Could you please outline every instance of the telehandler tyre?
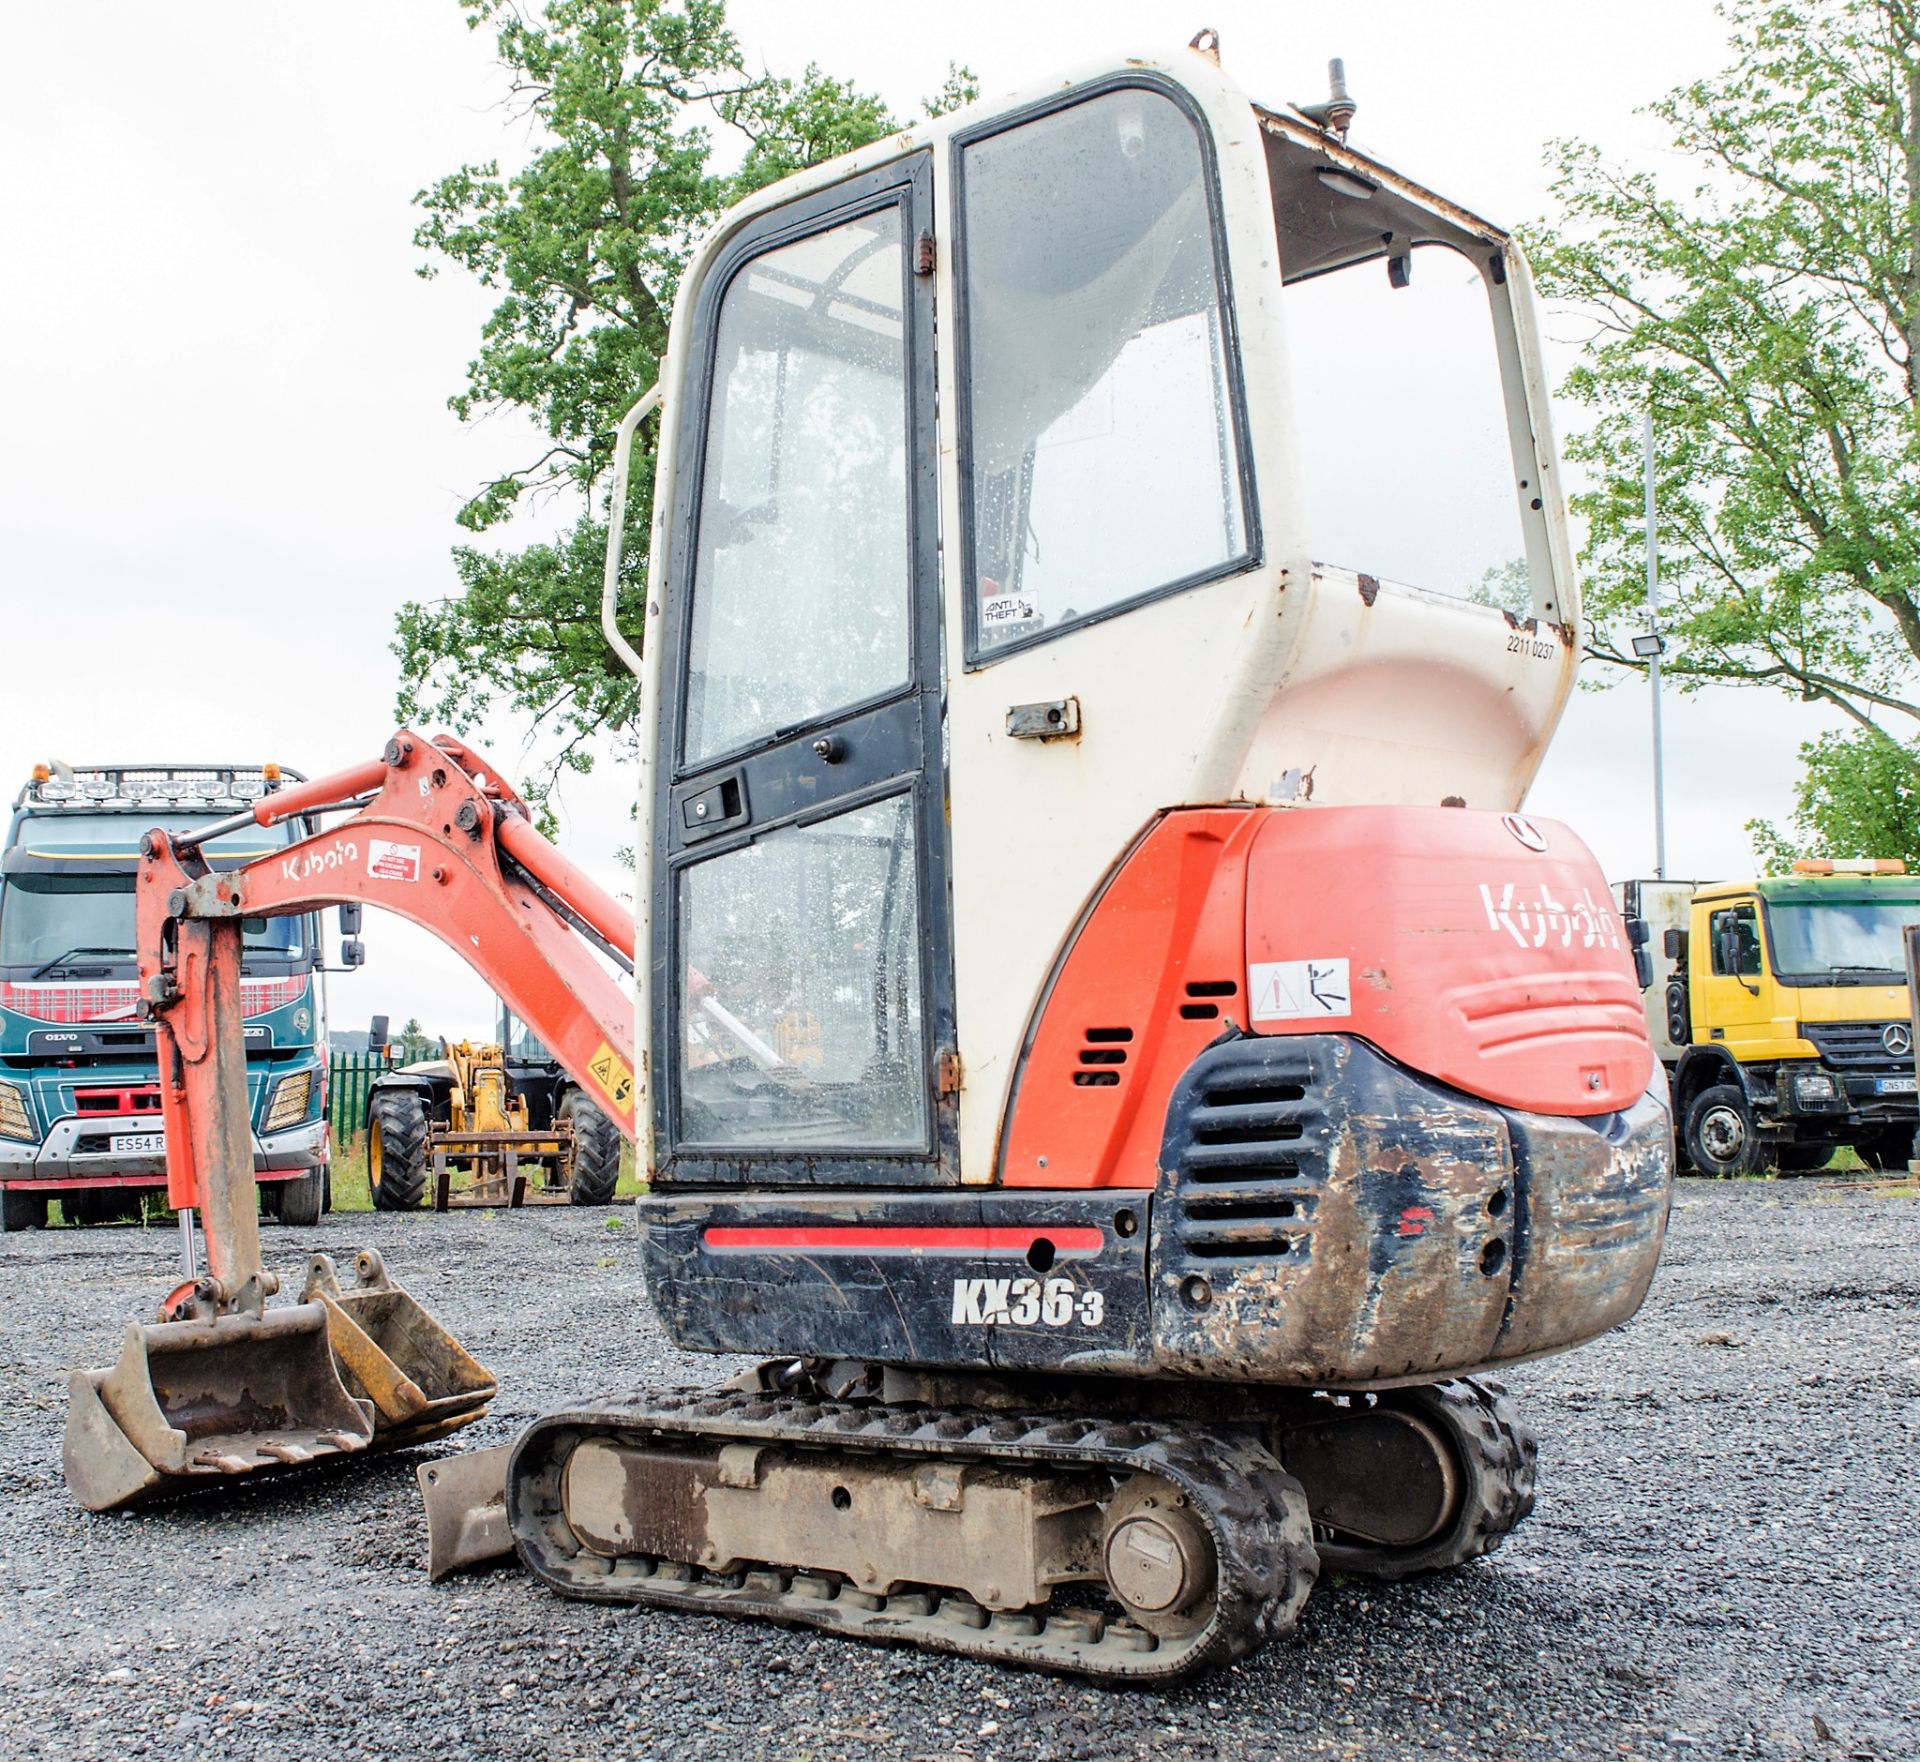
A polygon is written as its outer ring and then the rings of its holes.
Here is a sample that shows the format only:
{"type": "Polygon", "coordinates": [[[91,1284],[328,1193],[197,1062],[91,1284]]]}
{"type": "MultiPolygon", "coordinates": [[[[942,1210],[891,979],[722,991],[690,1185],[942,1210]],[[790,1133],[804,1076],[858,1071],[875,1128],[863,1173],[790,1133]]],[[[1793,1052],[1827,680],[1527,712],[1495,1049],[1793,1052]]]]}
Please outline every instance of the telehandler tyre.
{"type": "Polygon", "coordinates": [[[1708,1177],[1743,1177],[1758,1173],[1764,1160],[1756,1124],[1743,1092],[1733,1085],[1719,1085],[1701,1092],[1687,1107],[1684,1124],[1684,1148],[1688,1160],[1697,1172],[1708,1177]]]}
{"type": "Polygon", "coordinates": [[[568,1089],[555,1112],[560,1123],[571,1123],[575,1139],[569,1202],[576,1206],[602,1206],[612,1201],[619,1174],[622,1142],[618,1127],[577,1089],[568,1089]]]}
{"type": "Polygon", "coordinates": [[[424,1098],[408,1089],[377,1092],[370,1106],[368,1140],[368,1175],[374,1208],[385,1211],[417,1210],[424,1198],[427,1176],[428,1111],[424,1098]]]}

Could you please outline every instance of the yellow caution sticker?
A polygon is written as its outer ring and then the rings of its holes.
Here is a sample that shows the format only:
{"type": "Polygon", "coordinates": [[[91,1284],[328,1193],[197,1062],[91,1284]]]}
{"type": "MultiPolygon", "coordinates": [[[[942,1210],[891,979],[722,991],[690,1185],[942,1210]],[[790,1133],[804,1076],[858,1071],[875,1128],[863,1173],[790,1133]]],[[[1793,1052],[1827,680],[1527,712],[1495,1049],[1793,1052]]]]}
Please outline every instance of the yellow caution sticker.
{"type": "Polygon", "coordinates": [[[621,1113],[630,1111],[634,1085],[634,1076],[631,1068],[608,1043],[603,1041],[587,1065],[589,1074],[621,1113]]]}

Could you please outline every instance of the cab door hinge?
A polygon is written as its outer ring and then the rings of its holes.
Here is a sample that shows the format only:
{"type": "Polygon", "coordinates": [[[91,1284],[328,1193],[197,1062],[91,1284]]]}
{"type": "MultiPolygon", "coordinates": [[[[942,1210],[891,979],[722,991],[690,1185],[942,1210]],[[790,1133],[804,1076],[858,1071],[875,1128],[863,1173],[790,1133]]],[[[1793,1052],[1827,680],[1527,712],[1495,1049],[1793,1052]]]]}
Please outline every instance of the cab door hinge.
{"type": "Polygon", "coordinates": [[[936,247],[933,235],[928,231],[923,230],[918,234],[915,245],[914,272],[917,276],[926,276],[933,273],[936,263],[936,247]]]}
{"type": "Polygon", "coordinates": [[[938,1095],[945,1096],[959,1092],[963,1084],[963,1072],[962,1061],[956,1049],[944,1048],[939,1052],[936,1063],[936,1091],[938,1095]]]}

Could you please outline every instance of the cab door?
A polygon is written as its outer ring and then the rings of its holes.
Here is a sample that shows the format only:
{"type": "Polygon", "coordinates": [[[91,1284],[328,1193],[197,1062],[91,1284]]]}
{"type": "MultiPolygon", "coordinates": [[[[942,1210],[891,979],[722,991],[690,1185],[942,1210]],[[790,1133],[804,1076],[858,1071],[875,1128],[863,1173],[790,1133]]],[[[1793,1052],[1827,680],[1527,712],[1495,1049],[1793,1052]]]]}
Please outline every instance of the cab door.
{"type": "Polygon", "coordinates": [[[1715,903],[1707,910],[1705,947],[1696,954],[1695,994],[1704,1008],[1699,1012],[1709,1043],[1725,1044],[1738,1057],[1741,1044],[1772,1037],[1772,1020],[1766,992],[1764,954],[1757,901],[1749,899],[1715,903]]]}
{"type": "Polygon", "coordinates": [[[925,154],[758,217],[715,264],[697,301],[676,495],[663,708],[653,838],[657,1172],[663,1181],[930,1184],[958,1178],[951,1095],[952,983],[941,746],[941,646],[936,549],[930,166],[925,154]]]}

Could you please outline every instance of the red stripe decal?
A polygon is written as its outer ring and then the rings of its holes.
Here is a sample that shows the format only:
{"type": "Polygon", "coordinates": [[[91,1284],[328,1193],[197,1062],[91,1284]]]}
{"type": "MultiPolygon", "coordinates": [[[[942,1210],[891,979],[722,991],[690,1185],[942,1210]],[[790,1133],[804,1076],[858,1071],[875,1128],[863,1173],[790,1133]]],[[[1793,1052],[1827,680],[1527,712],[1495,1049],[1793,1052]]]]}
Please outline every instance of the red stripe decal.
{"type": "Polygon", "coordinates": [[[702,1235],[706,1248],[721,1251],[897,1253],[999,1255],[1023,1258],[1036,1240],[1046,1239],[1060,1255],[1098,1254],[1104,1243],[1103,1231],[1097,1226],[1024,1227],[756,1226],[709,1226],[702,1235]]]}

